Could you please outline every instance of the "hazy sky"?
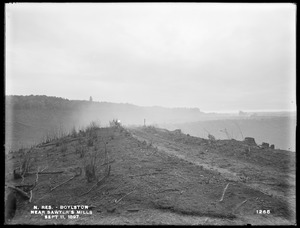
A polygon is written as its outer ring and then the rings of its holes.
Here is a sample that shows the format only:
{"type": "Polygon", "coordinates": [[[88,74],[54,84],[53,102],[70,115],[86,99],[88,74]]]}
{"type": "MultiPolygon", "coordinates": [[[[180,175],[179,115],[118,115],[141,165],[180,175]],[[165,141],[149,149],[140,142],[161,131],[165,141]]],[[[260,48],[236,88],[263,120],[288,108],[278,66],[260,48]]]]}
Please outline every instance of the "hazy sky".
{"type": "Polygon", "coordinates": [[[103,101],[134,104],[144,106],[187,107],[198,107],[201,111],[268,110],[296,110],[296,103],[296,31],[296,5],[280,3],[276,4],[206,3],[89,3],[19,3],[6,5],[6,76],[6,95],[44,95],[61,97],[71,99],[88,100],[91,95],[95,101],[103,101]]]}

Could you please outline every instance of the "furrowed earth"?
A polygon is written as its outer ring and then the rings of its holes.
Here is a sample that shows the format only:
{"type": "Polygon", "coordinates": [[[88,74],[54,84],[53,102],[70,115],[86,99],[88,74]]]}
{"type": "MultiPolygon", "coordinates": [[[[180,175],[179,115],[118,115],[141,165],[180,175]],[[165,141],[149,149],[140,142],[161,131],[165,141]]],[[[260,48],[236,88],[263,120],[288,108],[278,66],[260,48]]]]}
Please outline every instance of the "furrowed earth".
{"type": "Polygon", "coordinates": [[[17,196],[17,207],[14,217],[5,223],[9,224],[81,224],[85,225],[100,224],[118,224],[143,225],[164,224],[187,225],[292,225],[296,224],[295,215],[295,153],[276,149],[262,149],[257,146],[249,146],[244,141],[230,140],[210,140],[190,136],[177,131],[172,131],[151,127],[126,128],[122,127],[111,127],[107,128],[94,128],[89,133],[81,132],[73,136],[71,135],[26,149],[8,153],[6,157],[6,186],[23,186],[37,183],[31,194],[27,192],[31,199],[23,199],[20,194],[9,188],[17,196]],[[49,215],[56,215],[54,211],[60,210],[60,206],[76,206],[79,205],[89,206],[80,215],[72,217],[64,214],[64,219],[57,217],[45,218],[45,214],[31,214],[35,206],[49,215]],[[29,174],[19,179],[14,179],[14,171],[19,169],[25,151],[31,159],[29,174]],[[97,184],[97,180],[88,182],[85,173],[85,167],[90,158],[95,163],[97,179],[102,180],[97,184]],[[84,148],[84,155],[78,152],[78,148],[84,148]],[[110,166],[109,175],[105,178],[108,166],[110,166]],[[105,150],[108,155],[108,163],[105,159],[105,150]],[[43,205],[47,209],[41,209],[43,205]]]}

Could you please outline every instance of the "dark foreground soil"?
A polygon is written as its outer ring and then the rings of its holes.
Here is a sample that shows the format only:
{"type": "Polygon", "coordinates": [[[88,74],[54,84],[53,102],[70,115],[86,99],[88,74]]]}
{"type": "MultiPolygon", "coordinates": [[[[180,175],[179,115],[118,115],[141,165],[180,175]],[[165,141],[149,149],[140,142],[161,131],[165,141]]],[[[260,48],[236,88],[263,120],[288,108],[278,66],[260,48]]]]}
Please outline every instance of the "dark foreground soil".
{"type": "Polygon", "coordinates": [[[93,129],[89,134],[82,132],[78,135],[65,137],[47,144],[39,145],[27,150],[32,160],[30,167],[31,175],[25,176],[24,180],[13,178],[13,170],[18,168],[25,150],[9,153],[6,158],[6,184],[12,186],[31,184],[38,179],[36,187],[32,191],[31,202],[23,199],[17,194],[17,209],[14,217],[6,223],[11,224],[129,224],[140,225],[144,224],[231,225],[249,224],[258,225],[284,225],[295,224],[295,158],[294,153],[279,150],[261,149],[256,146],[249,146],[242,142],[234,140],[226,140],[214,141],[188,136],[180,133],[149,127],[126,129],[118,127],[93,129]],[[95,162],[97,176],[99,180],[105,176],[107,165],[104,158],[105,152],[105,143],[110,167],[109,177],[95,187],[96,181],[88,182],[85,175],[85,166],[91,158],[95,162]],[[55,213],[64,205],[87,205],[88,209],[81,210],[82,214],[73,217],[66,214],[61,219],[60,215],[56,218],[55,213]],[[82,173],[69,181],[77,167],[81,168],[82,173]],[[83,156],[78,152],[77,148],[86,148],[83,156]],[[50,174],[33,174],[39,169],[50,174]],[[61,171],[61,173],[51,174],[56,171],[61,171]],[[48,209],[41,208],[48,205],[48,209]],[[50,217],[45,218],[48,212],[50,217]],[[38,210],[33,210],[36,205],[38,210]]]}

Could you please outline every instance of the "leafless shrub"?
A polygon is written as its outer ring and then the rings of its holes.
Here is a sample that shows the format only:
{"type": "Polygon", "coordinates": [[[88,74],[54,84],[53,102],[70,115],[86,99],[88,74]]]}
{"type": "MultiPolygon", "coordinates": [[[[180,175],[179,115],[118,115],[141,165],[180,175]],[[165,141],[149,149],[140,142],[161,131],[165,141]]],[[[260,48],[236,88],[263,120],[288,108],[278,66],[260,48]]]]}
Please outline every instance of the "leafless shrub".
{"type": "Polygon", "coordinates": [[[89,137],[90,135],[91,137],[92,132],[94,132],[98,129],[100,129],[100,124],[99,124],[94,121],[93,121],[86,127],[85,131],[89,137]]]}
{"type": "Polygon", "coordinates": [[[68,135],[65,130],[64,130],[62,126],[58,127],[57,128],[52,130],[52,131],[47,132],[43,138],[42,139],[42,143],[47,144],[45,143],[49,143],[55,140],[59,139],[68,135]]]}
{"type": "Polygon", "coordinates": [[[85,171],[86,177],[88,182],[91,182],[96,179],[95,165],[93,164],[87,164],[85,167],[85,171]]]}
{"type": "Polygon", "coordinates": [[[223,130],[219,130],[222,132],[226,134],[227,138],[228,139],[232,139],[233,137],[229,135],[229,134],[226,128],[223,130]]]}
{"type": "Polygon", "coordinates": [[[118,127],[116,128],[121,127],[121,122],[117,119],[113,119],[113,120],[109,122],[109,126],[112,127],[118,127]]]}
{"type": "Polygon", "coordinates": [[[30,151],[24,149],[20,149],[21,154],[19,160],[19,175],[23,178],[30,169],[32,164],[32,158],[30,154],[30,151]]]}
{"type": "Polygon", "coordinates": [[[89,138],[87,142],[87,146],[90,147],[91,147],[95,144],[94,143],[92,138],[89,138]]]}
{"type": "Polygon", "coordinates": [[[242,140],[244,140],[244,136],[242,131],[238,123],[234,121],[235,125],[237,126],[242,137],[242,140]]]}
{"type": "Polygon", "coordinates": [[[78,134],[76,130],[75,126],[74,126],[71,131],[70,134],[70,136],[74,138],[78,137],[78,134]]]}
{"type": "Polygon", "coordinates": [[[96,164],[97,156],[97,152],[93,153],[95,154],[89,156],[85,161],[85,168],[84,166],[85,171],[85,175],[88,182],[92,182],[92,181],[96,180],[96,164]]]}
{"type": "Polygon", "coordinates": [[[153,143],[151,139],[150,143],[147,144],[147,148],[149,148],[153,147],[153,143]]]}
{"type": "Polygon", "coordinates": [[[96,147],[95,145],[94,149],[84,161],[84,166],[86,178],[88,182],[94,181],[95,180],[99,181],[100,175],[101,174],[97,174],[97,172],[100,173],[100,170],[97,171],[97,167],[99,168],[102,166],[100,165],[96,165],[100,163],[100,160],[104,160],[104,162],[108,164],[108,153],[106,147],[107,142],[106,144],[105,142],[105,149],[103,154],[103,150],[98,149],[97,145],[96,147]]]}
{"type": "Polygon", "coordinates": [[[212,141],[215,141],[216,140],[214,136],[210,134],[208,134],[208,139],[212,141]]]}
{"type": "Polygon", "coordinates": [[[85,137],[86,136],[86,132],[83,130],[79,130],[79,134],[78,132],[79,136],[85,137]]]}
{"type": "Polygon", "coordinates": [[[87,148],[85,146],[81,145],[80,145],[76,147],[76,153],[80,155],[80,158],[83,158],[85,155],[87,151],[87,148]]]}

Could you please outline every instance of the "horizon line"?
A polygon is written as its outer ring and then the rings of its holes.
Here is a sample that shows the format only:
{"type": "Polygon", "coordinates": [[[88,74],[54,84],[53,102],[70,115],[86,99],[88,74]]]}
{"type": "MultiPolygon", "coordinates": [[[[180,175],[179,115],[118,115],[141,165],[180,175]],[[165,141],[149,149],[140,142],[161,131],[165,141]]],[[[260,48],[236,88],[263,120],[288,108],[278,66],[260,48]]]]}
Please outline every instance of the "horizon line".
{"type": "MultiPolygon", "coordinates": [[[[142,107],[157,107],[174,109],[178,108],[193,109],[197,109],[201,112],[207,114],[215,114],[213,113],[220,114],[236,114],[238,115],[240,111],[244,112],[245,114],[250,113],[259,113],[278,112],[289,112],[293,113],[298,111],[295,109],[253,109],[241,110],[243,109],[236,110],[238,109],[232,110],[205,110],[201,109],[198,107],[182,107],[184,106],[178,107],[169,107],[158,105],[147,105],[149,106],[139,105],[127,102],[121,102],[101,101],[97,101],[93,100],[92,102],[106,103],[125,104],[137,106],[142,107]]],[[[7,96],[42,96],[59,98],[68,100],[73,101],[84,101],[91,102],[87,99],[81,99],[83,100],[75,99],[70,99],[68,98],[51,95],[35,95],[33,94],[27,95],[7,94],[4,95],[7,96]]]]}

